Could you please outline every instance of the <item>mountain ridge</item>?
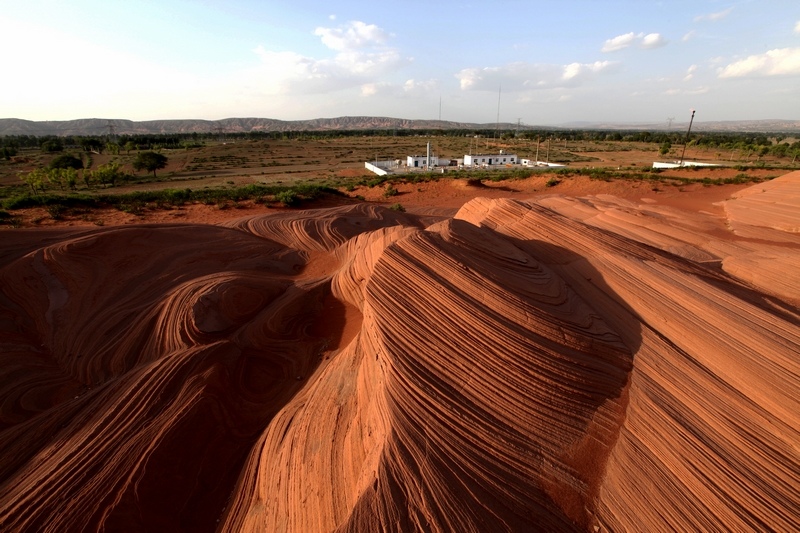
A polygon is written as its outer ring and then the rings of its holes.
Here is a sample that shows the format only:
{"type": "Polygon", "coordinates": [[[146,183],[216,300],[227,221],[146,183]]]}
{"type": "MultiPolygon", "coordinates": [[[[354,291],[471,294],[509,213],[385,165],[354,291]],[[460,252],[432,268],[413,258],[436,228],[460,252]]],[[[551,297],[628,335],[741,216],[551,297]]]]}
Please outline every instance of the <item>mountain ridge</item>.
{"type": "MultiPolygon", "coordinates": [[[[532,125],[508,123],[475,123],[451,121],[370,116],[345,116],[332,118],[319,118],[304,120],[284,120],[253,117],[229,118],[218,120],[192,119],[171,119],[140,121],[121,119],[87,118],[61,121],[36,121],[14,118],[0,118],[0,136],[23,135],[43,136],[50,135],[62,136],[75,135],[103,135],[108,133],[111,125],[115,134],[164,134],[278,132],[392,129],[404,130],[427,129],[540,129],[577,129],[682,131],[688,127],[688,123],[673,123],[670,128],[666,124],[651,123],[594,122],[590,121],[573,122],[556,125],[532,125]]],[[[773,133],[784,132],[800,132],[800,120],[766,119],[760,120],[718,121],[697,122],[693,124],[694,131],[745,132],[773,133]]]]}

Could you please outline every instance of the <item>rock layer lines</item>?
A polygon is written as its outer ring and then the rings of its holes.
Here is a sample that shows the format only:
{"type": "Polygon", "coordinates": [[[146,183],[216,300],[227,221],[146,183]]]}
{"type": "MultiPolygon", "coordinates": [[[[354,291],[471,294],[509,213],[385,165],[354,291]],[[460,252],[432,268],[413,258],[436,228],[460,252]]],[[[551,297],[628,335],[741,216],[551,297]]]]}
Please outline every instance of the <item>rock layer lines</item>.
{"type": "Polygon", "coordinates": [[[797,392],[800,381],[800,302],[797,184],[798,172],[730,200],[726,219],[602,197],[470,201],[453,217],[416,216],[365,205],[246,218],[221,227],[190,225],[15,233],[0,248],[0,518],[2,530],[347,531],[797,530],[800,526],[800,409],[797,392]],[[782,198],[775,223],[764,222],[770,209],[759,210],[758,224],[746,213],[782,198]]]}

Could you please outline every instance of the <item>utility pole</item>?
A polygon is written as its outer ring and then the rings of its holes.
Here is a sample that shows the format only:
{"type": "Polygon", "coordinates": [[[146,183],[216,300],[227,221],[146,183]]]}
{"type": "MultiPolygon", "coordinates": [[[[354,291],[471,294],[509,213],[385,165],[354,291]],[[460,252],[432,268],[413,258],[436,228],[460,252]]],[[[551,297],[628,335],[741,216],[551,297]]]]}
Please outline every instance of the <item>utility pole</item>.
{"type": "Polygon", "coordinates": [[[695,109],[691,109],[691,113],[690,123],[687,132],[682,153],[679,163],[679,166],[683,166],[683,162],[687,144],[688,144],[689,137],[695,113],[695,109]]]}
{"type": "Polygon", "coordinates": [[[499,129],[500,105],[501,97],[501,85],[499,86],[498,95],[498,99],[497,112],[496,121],[495,138],[497,138],[497,134],[499,129]]]}

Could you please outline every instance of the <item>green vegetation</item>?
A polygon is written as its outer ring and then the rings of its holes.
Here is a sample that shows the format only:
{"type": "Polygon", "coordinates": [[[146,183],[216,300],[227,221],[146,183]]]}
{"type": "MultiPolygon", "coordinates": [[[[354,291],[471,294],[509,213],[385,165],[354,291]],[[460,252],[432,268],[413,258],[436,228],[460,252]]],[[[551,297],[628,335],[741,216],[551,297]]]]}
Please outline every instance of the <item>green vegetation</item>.
{"type": "Polygon", "coordinates": [[[52,160],[49,165],[49,169],[72,169],[79,170],[84,168],[82,159],[71,154],[62,154],[52,160]]]}
{"type": "Polygon", "coordinates": [[[687,169],[679,174],[649,167],[649,161],[665,148],[670,155],[683,147],[685,132],[534,130],[500,132],[491,130],[398,130],[229,133],[223,143],[217,133],[158,135],[79,136],[0,136],[0,190],[1,224],[12,224],[14,208],[36,206],[45,207],[52,218],[74,215],[74,210],[113,206],[134,213],[189,202],[202,202],[222,208],[236,207],[243,200],[292,206],[336,190],[356,192],[358,187],[379,187],[377,194],[389,199],[399,195],[400,184],[415,184],[446,179],[461,179],[476,185],[540,177],[547,187],[555,187],[575,175],[603,181],[622,180],[643,181],[659,187],[701,183],[705,185],[741,184],[762,181],[767,167],[772,175],[799,168],[800,142],[787,134],[715,133],[692,133],[686,156],[727,164],[727,177],[735,167],[739,173],[736,177],[714,178],[717,167],[687,169]],[[440,154],[455,159],[461,154],[503,149],[531,159],[537,150],[541,159],[570,163],[591,161],[596,167],[472,169],[446,168],[444,172],[414,172],[376,176],[366,174],[355,165],[369,159],[391,159],[413,152],[430,140],[440,154]],[[155,182],[166,182],[172,189],[112,195],[116,187],[144,188],[155,182]],[[262,182],[255,185],[236,186],[244,180],[262,182]],[[169,171],[157,174],[169,161],[169,171]],[[194,190],[184,188],[195,182],[194,190]]]}
{"type": "Polygon", "coordinates": [[[125,177],[118,163],[113,161],[105,165],[102,165],[92,172],[88,170],[84,172],[84,181],[87,188],[92,188],[93,184],[100,183],[105,187],[109,186],[113,187],[117,182],[125,177]]]}
{"type": "Polygon", "coordinates": [[[300,199],[296,192],[292,190],[285,190],[279,192],[275,194],[275,199],[279,202],[288,207],[296,206],[299,203],[300,199]]]}
{"type": "Polygon", "coordinates": [[[145,191],[123,194],[100,194],[96,195],[80,194],[61,195],[57,194],[25,194],[6,199],[2,204],[3,210],[11,210],[42,206],[46,208],[50,214],[56,213],[60,216],[66,209],[84,208],[115,207],[125,211],[140,210],[146,207],[160,207],[181,205],[192,202],[221,205],[227,202],[240,202],[246,200],[256,200],[268,197],[287,206],[295,206],[302,202],[315,199],[324,194],[343,195],[337,189],[313,184],[300,184],[292,186],[249,185],[232,189],[205,189],[201,190],[183,189],[168,189],[153,191],[145,191]]]}
{"type": "Polygon", "coordinates": [[[168,158],[165,156],[156,152],[150,151],[139,153],[133,163],[133,167],[136,171],[145,170],[149,172],[153,172],[153,177],[156,178],[156,170],[164,168],[167,164],[168,158]]]}

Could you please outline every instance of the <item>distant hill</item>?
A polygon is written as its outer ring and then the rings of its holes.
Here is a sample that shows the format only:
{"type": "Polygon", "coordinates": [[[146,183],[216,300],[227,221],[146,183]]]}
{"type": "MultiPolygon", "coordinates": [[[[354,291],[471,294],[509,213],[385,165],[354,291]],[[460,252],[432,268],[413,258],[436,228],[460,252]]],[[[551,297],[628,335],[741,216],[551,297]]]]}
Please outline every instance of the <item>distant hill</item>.
{"type": "MultiPolygon", "coordinates": [[[[692,131],[719,132],[737,132],[772,133],[783,132],[789,133],[800,132],[800,120],[765,119],[767,120],[716,121],[699,121],[695,120],[692,126],[692,131]]],[[[596,122],[583,121],[561,124],[559,128],[570,129],[632,130],[669,131],[687,131],[690,122],[673,122],[669,127],[665,122],[657,123],[630,123],[596,122]]]]}
{"type": "MultiPolygon", "coordinates": [[[[136,121],[121,119],[80,119],[64,121],[32,121],[12,118],[0,119],[0,136],[19,135],[43,136],[48,135],[103,135],[108,133],[111,124],[116,134],[153,134],[222,132],[227,133],[311,131],[385,129],[411,130],[418,129],[492,129],[498,127],[505,130],[520,128],[525,129],[592,129],[615,130],[645,130],[660,131],[667,130],[666,123],[622,123],[576,122],[552,126],[541,126],[521,125],[511,123],[485,124],[432,120],[418,120],[384,117],[354,116],[352,117],[322,118],[307,120],[287,121],[264,118],[231,118],[214,121],[195,119],[136,121]]],[[[693,125],[693,131],[749,132],[800,132],[800,120],[750,120],[746,121],[696,121],[693,125]]],[[[688,127],[688,123],[672,123],[670,130],[681,131],[688,127]]]]}
{"type": "MultiPolygon", "coordinates": [[[[218,132],[231,133],[243,133],[259,131],[270,132],[387,129],[491,129],[499,126],[495,124],[484,124],[431,120],[416,120],[382,117],[355,116],[355,117],[321,118],[308,120],[288,121],[264,118],[231,118],[214,121],[197,119],[138,121],[119,119],[80,119],[64,121],[32,121],[20,119],[0,119],[0,135],[31,135],[35,136],[54,135],[62,136],[71,135],[103,135],[109,133],[109,126],[113,125],[116,134],[141,134],[200,133],[218,132]]],[[[498,124],[501,129],[517,128],[517,124],[498,124]]]]}

